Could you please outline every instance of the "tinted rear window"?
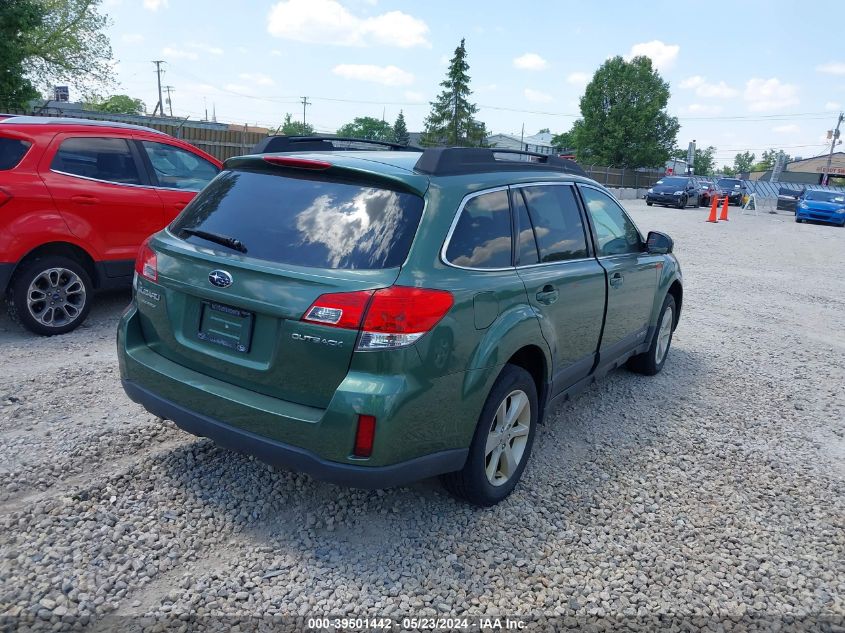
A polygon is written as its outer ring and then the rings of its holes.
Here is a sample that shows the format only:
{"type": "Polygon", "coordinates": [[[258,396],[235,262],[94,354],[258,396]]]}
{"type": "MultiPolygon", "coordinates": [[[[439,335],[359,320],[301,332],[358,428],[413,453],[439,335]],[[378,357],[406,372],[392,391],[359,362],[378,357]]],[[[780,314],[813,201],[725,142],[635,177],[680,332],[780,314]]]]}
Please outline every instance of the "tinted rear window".
{"type": "Polygon", "coordinates": [[[329,269],[380,269],[402,266],[422,216],[423,198],[412,194],[368,186],[291,177],[246,171],[224,171],[199,194],[170,227],[171,232],[188,242],[218,250],[231,250],[226,246],[184,233],[183,229],[195,229],[240,240],[246,250],[246,256],[286,264],[329,269]]]}
{"type": "Polygon", "coordinates": [[[0,137],[0,170],[8,170],[14,168],[21,160],[31,145],[29,142],[16,139],[0,137]]]}

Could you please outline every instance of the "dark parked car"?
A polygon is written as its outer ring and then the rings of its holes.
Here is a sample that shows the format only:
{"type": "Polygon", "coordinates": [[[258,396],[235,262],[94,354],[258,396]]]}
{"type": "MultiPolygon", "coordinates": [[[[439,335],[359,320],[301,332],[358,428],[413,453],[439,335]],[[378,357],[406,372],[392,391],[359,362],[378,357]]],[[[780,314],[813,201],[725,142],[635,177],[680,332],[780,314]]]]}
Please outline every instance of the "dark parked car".
{"type": "Polygon", "coordinates": [[[716,185],[719,191],[718,195],[721,197],[728,196],[729,200],[729,204],[737,205],[741,205],[744,197],[747,192],[747,188],[745,184],[742,180],[734,178],[721,178],[717,180],[716,185]]]}
{"type": "Polygon", "coordinates": [[[578,175],[569,162],[548,155],[529,162],[478,147],[401,151],[263,154],[229,159],[223,171],[168,228],[155,234],[139,249],[134,299],[117,328],[122,383],[129,397],[187,431],[263,459],[345,485],[382,489],[439,474],[454,494],[484,507],[504,499],[515,487],[525,467],[543,413],[621,364],[646,375],[657,374],[665,364],[682,305],[681,272],[670,237],[653,231],[645,238],[620,204],[599,183],[578,175]]]}
{"type": "Polygon", "coordinates": [[[778,192],[776,209],[781,210],[795,212],[799,199],[804,193],[804,189],[799,190],[781,187],[778,192]]]}
{"type": "Polygon", "coordinates": [[[648,206],[655,204],[685,208],[691,204],[696,207],[700,206],[700,197],[698,188],[693,179],[689,177],[667,176],[656,182],[654,186],[648,190],[645,200],[648,206]]]}

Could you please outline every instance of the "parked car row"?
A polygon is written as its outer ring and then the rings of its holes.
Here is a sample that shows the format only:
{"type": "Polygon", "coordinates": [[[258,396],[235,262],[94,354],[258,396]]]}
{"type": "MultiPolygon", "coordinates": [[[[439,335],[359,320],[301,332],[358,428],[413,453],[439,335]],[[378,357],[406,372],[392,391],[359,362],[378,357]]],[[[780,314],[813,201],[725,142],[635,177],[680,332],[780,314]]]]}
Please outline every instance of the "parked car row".
{"type": "Polygon", "coordinates": [[[143,240],[172,221],[200,190],[221,171],[221,162],[187,143],[152,129],[124,124],[89,120],[18,116],[0,119],[0,297],[5,293],[10,316],[35,334],[62,334],[79,326],[87,316],[95,291],[131,285],[136,254],[143,240]]]}

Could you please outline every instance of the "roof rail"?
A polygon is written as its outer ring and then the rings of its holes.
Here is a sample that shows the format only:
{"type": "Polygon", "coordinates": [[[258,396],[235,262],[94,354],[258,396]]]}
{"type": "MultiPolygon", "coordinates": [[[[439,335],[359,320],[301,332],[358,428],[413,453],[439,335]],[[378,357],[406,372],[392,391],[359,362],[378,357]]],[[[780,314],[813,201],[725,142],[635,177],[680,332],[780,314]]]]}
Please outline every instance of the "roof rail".
{"type": "Polygon", "coordinates": [[[116,128],[141,130],[158,134],[167,135],[165,132],[146,126],[100,119],[90,119],[79,117],[57,117],[26,115],[13,115],[8,118],[4,118],[0,119],[4,124],[47,125],[57,124],[62,125],[74,125],[104,127],[112,127],[116,128]]]}
{"type": "Polygon", "coordinates": [[[420,148],[400,144],[387,141],[325,135],[327,136],[299,136],[273,135],[261,140],[254,147],[251,153],[292,152],[349,151],[364,150],[411,151],[421,151],[420,148]]]}
{"type": "Polygon", "coordinates": [[[435,176],[439,176],[500,171],[521,171],[525,170],[556,171],[587,177],[586,173],[575,161],[550,155],[518,150],[493,148],[470,148],[454,147],[425,149],[415,166],[416,171],[435,176]],[[503,154],[520,157],[513,159],[496,157],[503,154]]]}

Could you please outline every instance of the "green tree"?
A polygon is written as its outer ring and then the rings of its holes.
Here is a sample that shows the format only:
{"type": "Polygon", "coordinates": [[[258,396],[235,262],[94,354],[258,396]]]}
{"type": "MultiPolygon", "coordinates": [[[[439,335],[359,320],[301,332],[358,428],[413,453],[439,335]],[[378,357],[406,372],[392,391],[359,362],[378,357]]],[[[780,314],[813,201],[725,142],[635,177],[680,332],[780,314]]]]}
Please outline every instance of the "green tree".
{"type": "Polygon", "coordinates": [[[754,164],[756,156],[752,153],[745,151],[745,152],[736,154],[734,160],[733,169],[736,174],[740,174],[750,172],[754,164]]]}
{"type": "Polygon", "coordinates": [[[312,125],[298,121],[292,120],[292,116],[290,113],[286,113],[283,124],[277,129],[277,134],[281,134],[291,136],[310,136],[314,135],[314,130],[312,125]]]}
{"type": "Polygon", "coordinates": [[[5,0],[0,3],[0,109],[24,109],[30,100],[37,98],[39,94],[25,73],[25,61],[27,57],[26,37],[43,22],[43,7],[33,0],[5,0]]]}
{"type": "Polygon", "coordinates": [[[550,128],[543,128],[538,131],[538,134],[549,133],[550,133],[550,128]]]}
{"type": "Polygon", "coordinates": [[[553,146],[563,149],[575,149],[575,139],[573,131],[570,130],[553,136],[552,141],[553,146]]]}
{"type": "Polygon", "coordinates": [[[145,112],[145,105],[142,100],[125,95],[114,95],[102,100],[97,100],[91,103],[87,104],[87,108],[96,111],[109,113],[139,115],[145,112]]]}
{"type": "MultiPolygon", "coordinates": [[[[98,12],[100,0],[38,0],[38,4],[43,12],[43,18],[39,24],[24,34],[22,43],[26,54],[27,75],[39,86],[49,86],[59,82],[81,87],[92,83],[107,84],[111,82],[113,73],[111,45],[105,31],[109,23],[108,18],[98,12]]],[[[13,5],[22,0],[12,0],[13,5]]]]}
{"type": "Polygon", "coordinates": [[[394,137],[393,133],[393,129],[390,124],[382,120],[371,117],[356,117],[351,123],[347,123],[337,130],[337,136],[360,138],[371,140],[392,141],[394,137]]]}
{"type": "MultiPolygon", "coordinates": [[[[713,175],[715,167],[715,156],[716,148],[712,146],[708,146],[707,148],[703,149],[696,147],[694,155],[694,173],[698,175],[713,175]]],[[[676,158],[686,160],[688,154],[687,149],[677,148],[671,153],[671,158],[676,158]]]]}
{"type": "Polygon", "coordinates": [[[580,100],[581,119],[573,126],[575,134],[575,146],[580,159],[591,163],[619,167],[651,167],[664,164],[675,145],[679,124],[676,118],[669,115],[666,109],[670,94],[668,85],[653,68],[650,58],[639,56],[627,62],[620,55],[608,60],[597,70],[580,100]]]}
{"type": "Polygon", "coordinates": [[[468,100],[471,94],[465,40],[462,39],[453,56],[445,80],[440,84],[443,89],[435,102],[430,102],[431,110],[424,123],[424,131],[420,142],[425,146],[484,146],[487,134],[485,124],[475,119],[479,108],[468,100]]]}
{"type": "Polygon", "coordinates": [[[403,112],[401,109],[393,126],[393,137],[395,142],[401,145],[407,146],[411,142],[403,112]]]}
{"type": "Polygon", "coordinates": [[[737,173],[735,169],[731,166],[724,166],[721,170],[722,174],[726,177],[733,177],[737,175],[737,173]]]}

